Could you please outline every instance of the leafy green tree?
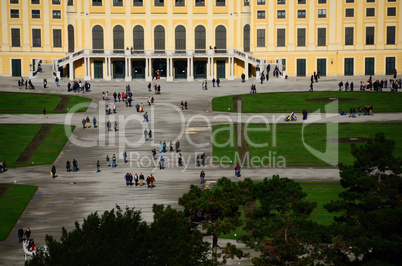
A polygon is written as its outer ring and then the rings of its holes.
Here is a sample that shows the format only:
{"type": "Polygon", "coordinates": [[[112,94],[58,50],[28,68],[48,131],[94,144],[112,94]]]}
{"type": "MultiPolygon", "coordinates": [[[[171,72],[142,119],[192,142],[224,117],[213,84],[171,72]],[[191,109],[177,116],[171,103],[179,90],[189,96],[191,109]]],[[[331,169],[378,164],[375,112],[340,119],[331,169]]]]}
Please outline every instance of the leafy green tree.
{"type": "MultiPolygon", "coordinates": [[[[184,207],[184,212],[186,216],[190,218],[191,222],[195,225],[201,225],[206,232],[207,235],[211,235],[213,238],[213,242],[212,247],[214,255],[216,258],[218,243],[218,238],[221,233],[228,234],[236,229],[236,227],[240,226],[244,223],[240,218],[239,206],[244,204],[249,197],[247,188],[250,187],[251,181],[248,179],[242,182],[232,182],[227,178],[224,177],[218,180],[217,185],[213,190],[202,190],[197,186],[191,184],[190,191],[182,196],[179,200],[179,204],[184,207]]],[[[240,256],[246,255],[238,251],[235,246],[231,246],[227,251],[229,254],[234,252],[240,256]]]]}
{"type": "Polygon", "coordinates": [[[142,220],[140,211],[136,211],[132,208],[127,207],[124,211],[118,206],[110,211],[105,211],[100,217],[97,212],[89,215],[84,221],[81,227],[76,220],[74,230],[69,232],[63,227],[60,241],[55,240],[52,236],[46,235],[46,242],[49,249],[48,253],[40,251],[25,265],[185,265],[189,263],[193,265],[208,264],[207,256],[208,245],[202,241],[202,236],[197,230],[193,230],[189,225],[188,219],[180,212],[173,210],[169,207],[165,208],[159,204],[153,207],[155,214],[155,221],[150,225],[142,220]]]}
{"type": "Polygon", "coordinates": [[[287,178],[281,178],[278,176],[273,176],[272,180],[264,179],[263,183],[254,183],[252,192],[253,198],[260,203],[247,217],[246,229],[249,233],[241,238],[247,245],[261,253],[260,257],[252,259],[254,264],[261,265],[309,264],[320,257],[321,246],[325,243],[329,243],[331,237],[326,231],[324,226],[320,226],[310,220],[309,217],[311,213],[316,207],[316,203],[309,202],[305,200],[307,194],[303,191],[299,184],[294,181],[287,178]]]}
{"type": "Polygon", "coordinates": [[[381,265],[392,264],[400,264],[400,257],[402,253],[402,185],[401,174],[402,160],[393,156],[393,152],[395,148],[395,142],[385,138],[384,133],[377,133],[373,142],[369,140],[367,144],[360,146],[352,145],[352,153],[356,160],[351,166],[339,164],[341,184],[346,190],[339,195],[340,200],[329,203],[324,206],[329,212],[342,212],[341,216],[334,218],[333,231],[336,238],[336,246],[343,252],[338,252],[339,257],[344,257],[348,254],[353,254],[363,264],[381,265]]]}

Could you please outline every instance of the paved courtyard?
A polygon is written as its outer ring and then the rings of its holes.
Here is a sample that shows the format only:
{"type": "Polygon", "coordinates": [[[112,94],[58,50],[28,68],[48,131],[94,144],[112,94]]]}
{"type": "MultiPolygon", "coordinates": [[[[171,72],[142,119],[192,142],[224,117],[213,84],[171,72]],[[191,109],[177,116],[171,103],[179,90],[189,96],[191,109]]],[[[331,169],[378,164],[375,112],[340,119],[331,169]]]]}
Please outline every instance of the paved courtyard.
{"type": "MultiPolygon", "coordinates": [[[[253,79],[246,82],[222,80],[221,87],[212,87],[212,82],[208,82],[208,90],[202,90],[201,86],[202,80],[191,82],[182,81],[168,82],[161,80],[156,81],[161,87],[161,94],[148,93],[146,81],[90,81],[92,92],[78,94],[94,99],[86,113],[77,113],[71,117],[66,114],[49,114],[47,119],[43,119],[41,114],[0,114],[0,123],[44,123],[71,124],[77,126],[65,147],[55,162],[58,178],[52,179],[49,174],[51,166],[36,166],[10,169],[5,173],[0,174],[0,182],[37,185],[39,189],[12,231],[7,240],[0,242],[0,265],[23,265],[24,259],[21,245],[17,242],[17,226],[30,227],[38,248],[45,244],[45,235],[50,234],[59,239],[63,225],[69,230],[73,228],[74,219],[80,221],[92,212],[109,210],[117,205],[133,207],[141,210],[143,218],[147,221],[152,221],[152,205],[158,203],[180,208],[177,203],[178,197],[187,192],[191,184],[199,184],[199,174],[202,169],[195,166],[195,154],[205,152],[208,156],[212,156],[211,134],[211,125],[226,123],[231,120],[245,122],[252,114],[221,113],[211,112],[211,101],[214,97],[232,94],[248,93],[251,84],[256,84],[257,92],[308,91],[310,83],[308,79],[294,80],[272,79],[262,85],[253,79]],[[133,104],[143,103],[145,109],[150,115],[150,123],[142,123],[142,116],[138,116],[134,107],[126,108],[124,104],[117,102],[117,114],[108,116],[104,120],[104,103],[101,93],[108,90],[112,99],[105,104],[113,102],[112,92],[124,92],[126,84],[130,84],[134,99],[133,104]],[[186,166],[181,168],[176,167],[177,153],[165,153],[168,166],[165,170],[159,170],[152,160],[152,148],[158,150],[159,141],[174,142],[180,137],[182,155],[186,166]],[[152,173],[156,180],[156,187],[152,190],[145,187],[126,187],[124,177],[127,172],[134,174],[142,172],[146,176],[152,173]],[[81,119],[96,116],[100,124],[99,128],[82,129],[81,119]],[[79,173],[65,173],[65,161],[77,159],[79,166],[79,173]],[[119,131],[107,132],[105,125],[106,119],[119,121],[119,131]],[[118,166],[107,168],[105,158],[107,154],[111,156],[116,153],[118,166]],[[152,128],[154,141],[143,142],[143,132],[145,127],[152,128]],[[123,164],[122,153],[125,149],[133,161],[123,164]],[[180,101],[188,101],[190,109],[180,112],[180,101]],[[155,97],[155,106],[151,108],[147,105],[148,96],[155,97]],[[101,173],[96,173],[96,160],[101,162],[101,173]],[[129,142],[131,146],[124,146],[124,141],[129,142]]],[[[242,169],[242,178],[249,177],[256,181],[277,174],[297,180],[339,180],[339,173],[337,168],[269,168],[251,167],[242,169]]],[[[367,122],[402,121],[399,113],[377,114],[370,117],[359,117],[353,120],[335,115],[321,118],[320,122],[367,122]]],[[[207,181],[215,181],[224,176],[237,180],[234,176],[233,166],[207,165],[204,169],[207,181]]],[[[32,80],[37,89],[32,93],[46,93],[67,94],[67,80],[63,80],[60,87],[56,88],[54,82],[49,81],[50,88],[44,89],[40,81],[32,80]]],[[[322,78],[314,87],[315,91],[328,90],[338,90],[337,85],[339,81],[331,78],[322,78]]],[[[17,79],[3,78],[0,82],[0,91],[29,92],[17,87],[17,79]]],[[[271,122],[275,121],[280,114],[260,114],[271,122]]],[[[364,77],[354,77],[352,81],[356,84],[364,77]]],[[[237,260],[230,262],[237,264],[237,260]]]]}

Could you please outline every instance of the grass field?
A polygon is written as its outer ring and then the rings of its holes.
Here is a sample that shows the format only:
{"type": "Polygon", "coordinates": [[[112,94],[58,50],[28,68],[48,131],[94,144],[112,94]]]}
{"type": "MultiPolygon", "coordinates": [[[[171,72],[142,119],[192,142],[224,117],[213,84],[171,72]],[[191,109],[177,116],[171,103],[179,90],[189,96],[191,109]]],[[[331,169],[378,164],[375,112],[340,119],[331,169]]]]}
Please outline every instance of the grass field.
{"type": "MultiPolygon", "coordinates": [[[[332,224],[334,217],[338,215],[334,213],[329,213],[323,206],[327,203],[331,202],[331,200],[337,200],[339,194],[344,190],[338,181],[333,181],[317,182],[308,181],[304,182],[298,182],[302,188],[307,194],[306,199],[311,202],[317,202],[317,208],[313,211],[311,215],[311,219],[321,225],[327,226],[332,224]]],[[[226,235],[221,235],[221,237],[233,239],[237,239],[242,235],[247,234],[241,225],[237,230],[226,235]]],[[[244,216],[243,207],[241,206],[239,211],[240,211],[242,215],[242,219],[244,220],[244,216]]]]}
{"type": "Polygon", "coordinates": [[[91,99],[83,97],[66,95],[44,94],[18,93],[0,92],[0,113],[14,114],[18,113],[35,114],[41,114],[46,107],[47,113],[67,113],[67,108],[70,109],[74,106],[79,103],[84,103],[86,107],[78,109],[78,112],[84,112],[88,107],[91,101],[91,99]],[[70,99],[66,107],[61,110],[55,110],[61,101],[62,100],[62,96],[70,99]]]}
{"type": "MultiPolygon", "coordinates": [[[[31,158],[27,164],[16,164],[16,162],[21,155],[37,134],[43,125],[39,124],[19,125],[6,125],[0,125],[0,132],[2,132],[0,136],[0,160],[6,160],[7,167],[15,167],[32,165],[32,161],[36,165],[52,164],[55,160],[65,145],[69,137],[65,135],[64,125],[53,125],[51,130],[31,158]]],[[[73,131],[74,127],[75,126],[71,126],[73,131]]]]}
{"type": "MultiPolygon", "coordinates": [[[[38,187],[36,186],[25,185],[7,184],[0,184],[0,189],[4,189],[8,188],[4,195],[0,196],[0,241],[5,240],[14,226],[25,209],[27,205],[36,191],[38,187]]],[[[15,235],[15,244],[18,240],[17,235],[15,235]]],[[[26,229],[26,227],[23,228],[26,229]]]]}
{"type": "MultiPolygon", "coordinates": [[[[234,164],[245,159],[240,155],[248,150],[250,160],[243,161],[243,165],[247,165],[273,167],[279,167],[283,166],[281,162],[285,161],[286,166],[329,166],[331,165],[313,155],[305,146],[302,140],[302,124],[276,124],[276,147],[273,146],[273,131],[272,126],[270,131],[248,131],[247,136],[250,143],[244,147],[245,141],[238,147],[236,127],[233,125],[217,125],[213,127],[213,154],[215,163],[221,162],[225,164],[234,164]],[[257,144],[262,144],[269,143],[267,147],[257,147],[257,144]]],[[[376,133],[383,132],[386,137],[396,141],[396,147],[394,153],[397,156],[402,157],[402,123],[340,123],[338,128],[339,138],[354,138],[359,137],[370,138],[374,138],[376,133]]],[[[303,132],[305,144],[321,152],[325,152],[327,143],[326,140],[326,124],[310,124],[305,127],[303,132]]],[[[350,151],[351,143],[339,143],[338,154],[339,154],[338,161],[347,164],[351,164],[354,159],[350,151]]],[[[254,124],[249,124],[249,129],[264,129],[266,125],[254,124]]]]}
{"type": "MultiPolygon", "coordinates": [[[[339,110],[333,110],[329,112],[336,112],[342,109],[349,112],[350,108],[361,106],[362,108],[366,105],[373,105],[373,113],[392,112],[402,112],[402,94],[398,93],[384,92],[356,92],[333,91],[329,92],[300,92],[278,93],[269,93],[247,94],[241,95],[242,108],[241,112],[248,113],[290,113],[292,110],[296,113],[301,113],[303,109],[307,109],[311,113],[320,108],[321,112],[325,112],[325,106],[329,101],[325,102],[313,101],[308,101],[309,99],[326,98],[352,98],[357,100],[349,101],[339,101],[339,110]]],[[[233,101],[233,97],[238,97],[239,95],[217,97],[212,100],[212,111],[236,112],[233,101]]]]}

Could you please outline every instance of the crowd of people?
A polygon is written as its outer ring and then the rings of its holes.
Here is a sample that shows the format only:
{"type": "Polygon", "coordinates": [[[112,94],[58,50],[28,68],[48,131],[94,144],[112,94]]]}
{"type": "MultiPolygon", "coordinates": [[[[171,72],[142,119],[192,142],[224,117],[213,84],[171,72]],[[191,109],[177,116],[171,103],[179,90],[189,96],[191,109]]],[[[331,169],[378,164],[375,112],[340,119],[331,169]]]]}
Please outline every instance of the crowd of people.
{"type": "Polygon", "coordinates": [[[77,92],[82,92],[82,93],[86,92],[90,92],[90,90],[91,86],[89,82],[86,81],[85,80],[83,85],[80,79],[78,82],[75,79],[72,84],[69,81],[67,84],[67,91],[69,92],[73,91],[74,93],[77,92]]]}
{"type": "MultiPolygon", "coordinates": [[[[356,118],[356,112],[358,116],[368,116],[373,115],[373,106],[371,105],[365,105],[362,109],[359,105],[356,109],[356,107],[352,107],[350,108],[349,117],[356,118]]],[[[343,110],[341,110],[340,113],[341,116],[346,116],[347,114],[347,112],[343,110]]]]}
{"type": "Polygon", "coordinates": [[[151,174],[145,178],[145,177],[142,173],[142,171],[139,176],[136,172],[134,176],[130,173],[127,172],[124,177],[124,178],[126,182],[126,186],[140,186],[140,187],[144,186],[144,180],[147,185],[147,187],[151,189],[155,187],[154,183],[156,182],[155,177],[151,174]]]}

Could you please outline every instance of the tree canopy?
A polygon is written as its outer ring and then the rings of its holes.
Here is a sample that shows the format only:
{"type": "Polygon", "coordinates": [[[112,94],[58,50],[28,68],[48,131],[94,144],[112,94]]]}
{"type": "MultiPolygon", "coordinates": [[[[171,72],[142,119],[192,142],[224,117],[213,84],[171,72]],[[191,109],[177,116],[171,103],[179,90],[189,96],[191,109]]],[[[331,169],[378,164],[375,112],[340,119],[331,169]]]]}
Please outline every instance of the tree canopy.
{"type": "Polygon", "coordinates": [[[101,216],[96,212],[89,215],[81,225],[76,221],[74,230],[69,232],[63,227],[60,241],[56,240],[48,234],[45,239],[49,249],[48,253],[41,251],[25,264],[30,265],[149,265],[203,265],[211,263],[207,257],[210,244],[204,242],[199,231],[191,228],[188,219],[179,211],[174,210],[169,206],[153,205],[154,221],[149,225],[141,219],[141,212],[127,207],[124,211],[118,206],[110,211],[105,211],[101,216]]]}
{"type": "Polygon", "coordinates": [[[340,217],[336,217],[332,230],[336,240],[336,246],[340,247],[339,256],[353,254],[361,263],[380,264],[399,264],[402,251],[402,187],[401,170],[402,162],[400,158],[394,157],[392,153],[395,148],[395,142],[385,138],[384,133],[377,133],[373,142],[369,140],[367,144],[360,146],[352,145],[352,153],[357,160],[351,166],[339,164],[341,184],[346,190],[339,195],[340,199],[323,206],[330,212],[334,211],[343,213],[340,217]]]}

